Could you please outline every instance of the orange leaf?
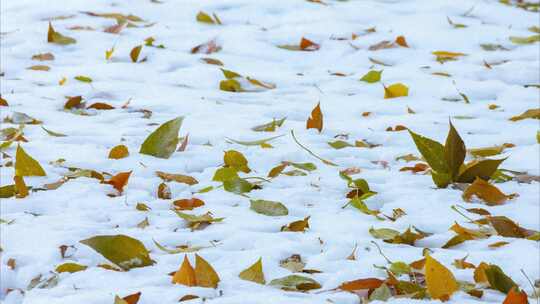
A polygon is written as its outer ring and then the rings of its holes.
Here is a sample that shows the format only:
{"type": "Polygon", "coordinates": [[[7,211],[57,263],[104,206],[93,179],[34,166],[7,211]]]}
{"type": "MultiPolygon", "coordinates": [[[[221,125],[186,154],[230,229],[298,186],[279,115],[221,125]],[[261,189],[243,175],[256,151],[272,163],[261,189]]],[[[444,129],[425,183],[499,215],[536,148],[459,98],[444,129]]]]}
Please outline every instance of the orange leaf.
{"type": "Polygon", "coordinates": [[[485,273],[485,269],[489,268],[489,265],[484,262],[481,262],[476,268],[474,272],[474,279],[476,283],[488,283],[488,281],[487,277],[485,273]]]}
{"type": "Polygon", "coordinates": [[[320,102],[319,102],[316,107],[312,110],[311,115],[308,119],[307,122],[306,129],[310,129],[312,128],[316,129],[320,132],[322,131],[323,125],[323,115],[320,108],[320,102]]]}
{"type": "Polygon", "coordinates": [[[174,201],[173,204],[177,210],[192,210],[195,208],[205,205],[203,201],[199,199],[195,198],[190,198],[192,199],[182,199],[174,201]]]}
{"type": "Polygon", "coordinates": [[[0,96],[0,106],[7,106],[5,107],[9,106],[7,100],[6,100],[0,96]]]}
{"type": "Polygon", "coordinates": [[[375,278],[369,278],[365,279],[361,279],[345,282],[341,284],[338,288],[338,289],[346,291],[352,292],[360,290],[369,290],[379,288],[384,282],[385,281],[375,278]]]}
{"type": "Polygon", "coordinates": [[[320,49],[320,45],[310,40],[303,37],[302,38],[300,44],[300,49],[304,51],[314,51],[320,49]]]}
{"type": "Polygon", "coordinates": [[[141,292],[137,292],[137,293],[129,295],[125,297],[123,297],[124,302],[125,301],[129,304],[137,304],[140,298],[141,294],[141,292]]]}
{"type": "Polygon", "coordinates": [[[395,41],[395,43],[396,43],[401,46],[404,47],[409,48],[409,47],[404,36],[398,36],[395,41]]]}
{"type": "Polygon", "coordinates": [[[114,188],[120,192],[122,192],[125,185],[127,185],[130,175],[133,172],[131,171],[127,172],[122,172],[117,174],[104,183],[112,185],[114,188]]]}
{"type": "Polygon", "coordinates": [[[187,257],[185,254],[183,262],[179,270],[173,275],[172,282],[174,284],[180,284],[188,286],[195,286],[197,285],[195,272],[189,261],[187,257]]]}
{"type": "Polygon", "coordinates": [[[503,304],[528,304],[528,298],[527,294],[523,291],[516,291],[516,289],[514,286],[508,293],[504,301],[503,300],[503,304]]]}
{"type": "Polygon", "coordinates": [[[110,150],[108,157],[110,159],[121,159],[126,157],[129,156],[129,152],[127,147],[124,145],[117,145],[110,150]]]}

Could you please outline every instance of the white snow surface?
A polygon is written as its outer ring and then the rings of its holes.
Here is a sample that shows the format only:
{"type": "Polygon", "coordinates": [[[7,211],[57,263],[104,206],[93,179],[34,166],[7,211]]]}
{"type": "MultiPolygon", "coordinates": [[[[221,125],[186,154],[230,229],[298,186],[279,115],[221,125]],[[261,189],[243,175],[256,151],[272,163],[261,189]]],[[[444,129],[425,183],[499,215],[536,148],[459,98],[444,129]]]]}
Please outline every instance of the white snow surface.
{"type": "MultiPolygon", "coordinates": [[[[434,257],[451,270],[458,280],[474,281],[472,269],[459,270],[452,266],[453,260],[465,257],[475,265],[483,261],[497,264],[530,295],[532,291],[521,269],[533,280],[540,278],[539,242],[495,236],[484,240],[472,240],[446,250],[440,247],[455,234],[447,229],[455,222],[473,228],[466,219],[449,208],[453,205],[485,208],[495,215],[505,215],[528,229],[540,229],[539,184],[502,183],[496,185],[505,193],[520,193],[518,197],[499,206],[463,202],[459,189],[435,189],[430,176],[398,171],[411,163],[394,160],[402,154],[419,154],[408,132],[387,132],[386,127],[399,125],[444,142],[450,117],[469,148],[511,143],[516,145],[497,157],[508,157],[502,168],[539,174],[538,120],[508,121],[510,117],[539,106],[539,89],[522,85],[540,83],[539,44],[515,45],[507,37],[533,35],[526,28],[539,25],[539,15],[488,0],[418,1],[325,1],[328,6],[299,0],[255,1],[251,0],[121,1],[1,0],[1,93],[11,106],[1,108],[1,119],[20,111],[43,121],[45,127],[68,137],[51,137],[37,125],[26,125],[24,149],[41,163],[48,176],[26,178],[27,185],[36,186],[57,181],[67,171],[49,163],[63,157],[69,166],[113,173],[134,170],[122,197],[107,197],[113,187],[88,178],[76,178],[54,191],[35,192],[23,199],[1,199],[1,219],[15,222],[1,225],[0,302],[33,304],[72,303],[113,303],[114,296],[142,292],[141,304],[176,303],[183,295],[194,294],[207,298],[206,303],[221,304],[244,303],[359,303],[357,295],[329,290],[345,281],[370,277],[386,278],[385,272],[372,266],[387,264],[371,242],[375,240],[391,260],[410,262],[421,259],[423,247],[431,248],[434,257]],[[289,216],[267,217],[249,210],[249,198],[218,189],[202,194],[194,193],[210,184],[215,170],[223,164],[223,152],[232,148],[245,154],[253,171],[249,176],[264,176],[281,161],[312,162],[319,168],[306,176],[280,176],[247,195],[251,198],[281,201],[289,208],[289,216]],[[121,273],[96,267],[107,260],[79,241],[95,235],[127,234],[143,242],[157,264],[121,273]],[[309,276],[321,283],[323,292],[290,292],[241,280],[237,275],[261,257],[267,282],[293,273],[278,264],[292,254],[300,254],[309,268],[323,271],[309,276]],[[185,254],[168,254],[157,249],[152,239],[170,248],[179,245],[210,246],[197,252],[213,266],[221,279],[217,289],[173,285],[167,273],[177,270],[185,254]],[[191,175],[200,182],[194,186],[169,182],[174,199],[198,197],[207,204],[188,213],[201,214],[209,211],[225,220],[193,233],[171,209],[172,200],[157,199],[158,171],[191,175]],[[180,135],[190,134],[187,151],[174,153],[168,160],[137,153],[142,142],[157,125],[178,116],[185,116],[180,135]],[[342,209],[348,188],[337,172],[350,166],[363,169],[355,178],[365,178],[378,194],[366,202],[386,215],[401,207],[407,214],[396,221],[380,221],[351,207],[342,209]],[[218,66],[202,63],[201,57],[219,58],[227,69],[277,85],[276,89],[259,92],[231,93],[219,90],[219,81],[224,79],[218,66]],[[434,234],[413,246],[388,244],[371,237],[369,227],[404,230],[412,225],[434,234]],[[102,32],[116,21],[84,15],[81,11],[133,14],[155,24],[149,27],[125,28],[119,35],[102,32]],[[60,274],[57,287],[20,292],[39,274],[46,275],[67,260],[90,266],[86,271],[60,274]],[[88,102],[105,101],[117,108],[83,117],[63,110],[66,96],[82,95],[88,102]],[[77,39],[77,44],[63,46],[46,43],[48,19],[63,15],[76,15],[72,18],[51,21],[58,32],[77,39]],[[382,145],[373,149],[359,148],[332,149],[327,143],[343,132],[349,134],[349,142],[359,139],[382,145]],[[148,60],[139,64],[130,62],[129,51],[151,35],[166,49],[144,47],[140,56],[148,60]],[[296,44],[303,36],[322,45],[317,52],[297,52],[276,48],[279,44],[296,44]],[[273,149],[227,143],[226,138],[254,140],[281,134],[286,135],[271,142],[273,149]],[[311,111],[320,100],[324,118],[324,132],[304,128],[311,111]],[[216,37],[224,49],[211,55],[191,54],[190,48],[216,37]],[[409,96],[385,100],[383,86],[401,81],[410,88],[409,96]],[[410,47],[368,51],[368,47],[383,40],[393,41],[399,35],[405,36],[410,47]],[[310,228],[306,233],[280,232],[281,225],[310,216],[310,228]],[[287,116],[285,124],[274,133],[252,132],[251,127],[287,116]],[[468,53],[459,60],[439,64],[430,52],[440,50],[468,53]],[[315,153],[338,164],[339,168],[324,165],[293,142],[290,130],[315,153]],[[195,22],[198,11],[215,12],[224,24],[219,26],[195,22]],[[110,149],[120,143],[129,146],[130,156],[119,161],[106,158],[110,149]],[[358,80],[371,69],[384,69],[381,83],[369,84],[358,80]],[[33,54],[52,52],[56,60],[41,62],[30,60],[33,54]],[[457,89],[468,96],[471,103],[442,101],[441,97],[459,97],[457,89]],[[502,44],[510,51],[483,51],[481,43],[502,44]],[[61,259],[60,245],[74,245],[76,249],[70,258],[61,259]],[[52,70],[44,72],[25,69],[33,64],[48,64],[52,70]],[[350,41],[351,33],[359,34],[373,26],[377,31],[350,41]],[[93,78],[91,85],[72,79],[79,74],[93,78]],[[146,213],[134,209],[140,201],[153,208],[146,213]],[[487,245],[503,240],[510,244],[494,250],[487,245]],[[96,31],[68,30],[73,26],[92,26],[96,31]],[[447,15],[454,22],[468,25],[459,30],[448,24],[447,15]],[[113,59],[105,60],[104,53],[115,45],[113,59]],[[369,57],[392,64],[384,67],[370,62],[369,57]],[[136,227],[147,216],[151,225],[143,229],[136,227]],[[484,62],[510,61],[487,69],[484,62]],[[152,110],[150,120],[134,109],[152,110]],[[357,244],[356,260],[345,259],[357,244]],[[7,266],[9,258],[17,260],[15,270],[7,266]],[[453,77],[435,76],[432,72],[447,72],[453,77]],[[129,109],[119,108],[131,98],[129,109]],[[68,78],[64,86],[57,84],[62,77],[68,78]],[[489,111],[489,103],[501,106],[489,111]],[[417,113],[408,115],[407,106],[417,113]]],[[[501,303],[505,295],[488,289],[481,300],[459,291],[447,303],[501,303]]],[[[1,185],[12,184],[13,167],[1,167],[1,185]]],[[[437,303],[429,300],[390,299],[390,303],[437,303]]],[[[16,144],[4,152],[14,157],[16,144]]],[[[5,122],[1,128],[16,126],[5,122]]]]}

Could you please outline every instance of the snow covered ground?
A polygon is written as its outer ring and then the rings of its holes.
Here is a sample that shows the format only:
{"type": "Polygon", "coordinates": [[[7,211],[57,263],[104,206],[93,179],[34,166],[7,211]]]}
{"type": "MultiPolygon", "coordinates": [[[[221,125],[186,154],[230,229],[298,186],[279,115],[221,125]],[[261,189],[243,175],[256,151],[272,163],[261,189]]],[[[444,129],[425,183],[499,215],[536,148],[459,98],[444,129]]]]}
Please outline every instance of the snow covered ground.
{"type": "MultiPolygon", "coordinates": [[[[174,303],[187,293],[202,297],[187,303],[241,303],[358,303],[358,297],[352,293],[331,291],[343,282],[363,278],[387,278],[386,272],[372,266],[387,264],[372,241],[393,261],[413,262],[422,258],[422,248],[431,248],[431,255],[452,271],[457,280],[473,282],[473,270],[453,267],[452,262],[468,255],[467,262],[496,264],[531,296],[533,291],[521,269],[534,281],[540,278],[540,249],[537,241],[499,236],[465,242],[448,249],[440,248],[455,234],[448,229],[456,222],[469,228],[476,228],[450,207],[484,208],[494,215],[504,215],[528,229],[540,230],[539,183],[504,182],[495,185],[504,192],[520,195],[498,206],[463,202],[460,189],[436,189],[430,176],[399,169],[416,164],[395,159],[408,153],[421,156],[407,131],[390,132],[385,129],[399,125],[444,143],[450,118],[469,149],[511,143],[515,146],[492,158],[508,157],[501,168],[540,175],[540,146],[537,142],[538,119],[512,121],[508,118],[539,106],[539,89],[528,84],[540,84],[540,43],[514,44],[509,36],[527,37],[535,34],[527,29],[539,25],[539,14],[488,0],[425,1],[323,0],[324,4],[299,0],[83,1],[1,0],[1,94],[10,106],[0,107],[2,120],[19,111],[44,122],[40,125],[25,125],[23,148],[42,165],[48,176],[24,178],[28,186],[37,187],[60,180],[69,166],[111,173],[133,171],[122,196],[108,197],[115,189],[92,178],[74,178],[55,190],[32,192],[26,197],[1,199],[0,301],[4,303],[114,303],[114,296],[142,292],[140,304],[174,303]],[[243,196],[219,189],[197,194],[203,187],[221,185],[211,180],[215,171],[223,165],[223,152],[236,149],[245,155],[253,172],[241,176],[264,177],[282,161],[311,162],[318,168],[304,176],[280,175],[243,196]],[[143,242],[156,264],[119,273],[96,266],[108,261],[80,241],[96,235],[126,234],[143,242]],[[305,293],[293,292],[240,279],[237,275],[261,257],[266,282],[292,274],[279,263],[293,254],[300,254],[307,267],[321,272],[302,275],[315,279],[323,288],[305,293]],[[157,248],[153,239],[170,249],[179,245],[204,246],[197,253],[212,265],[222,280],[216,289],[172,284],[168,273],[178,270],[185,253],[169,254],[157,248]],[[186,150],[163,159],[137,153],[143,141],[158,125],[178,116],[185,116],[179,135],[190,135],[186,150]],[[365,179],[377,194],[365,201],[369,207],[389,216],[398,207],[407,214],[394,221],[381,221],[346,204],[347,185],[338,172],[354,166],[362,170],[352,177],[365,179]],[[205,205],[187,213],[200,215],[209,211],[225,220],[193,232],[171,209],[173,200],[192,197],[203,200],[205,205]],[[277,86],[260,92],[224,92],[218,86],[224,78],[219,66],[205,63],[201,58],[220,59],[224,68],[277,86]],[[410,245],[384,243],[369,234],[370,227],[404,230],[411,226],[433,234],[410,245]],[[60,274],[56,286],[26,290],[31,280],[41,274],[47,279],[58,265],[70,261],[89,267],[84,271],[60,274]],[[200,182],[194,185],[170,182],[172,200],[159,199],[156,192],[161,181],[155,171],[191,175],[200,182]],[[286,216],[270,217],[250,211],[250,198],[280,201],[290,210],[286,216]],[[85,12],[133,14],[145,20],[116,34],[102,31],[116,24],[115,19],[90,16],[85,12]],[[66,97],[81,95],[88,105],[100,101],[116,107],[112,110],[88,110],[85,116],[64,109],[66,97]],[[348,134],[348,142],[363,140],[380,146],[372,148],[347,147],[337,150],[327,144],[340,134],[348,134]],[[409,96],[384,100],[383,84],[403,83],[409,87],[409,96]],[[46,42],[49,19],[57,32],[76,39],[76,44],[60,45],[46,42]],[[306,121],[319,101],[324,119],[323,132],[306,128],[306,121]],[[298,44],[302,36],[320,45],[319,51],[293,51],[276,47],[285,44],[298,44]],[[191,48],[215,38],[222,50],[211,54],[191,54],[191,48]],[[250,141],[283,134],[267,148],[239,145],[226,139],[250,141]],[[280,227],[310,215],[307,232],[280,232],[280,227]],[[371,45],[403,35],[409,45],[369,51],[371,45]],[[130,58],[130,51],[150,36],[165,48],[144,46],[136,64],[130,58]],[[255,132],[250,128],[286,116],[284,124],[274,132],[255,132]],[[467,55],[443,64],[436,61],[432,51],[460,52],[467,55]],[[293,129],[298,140],[318,155],[339,165],[328,166],[304,151],[294,141],[289,131],[293,129]],[[121,143],[129,148],[130,156],[117,160],[107,158],[110,149],[121,143]],[[216,13],[223,25],[197,23],[197,12],[216,13]],[[381,82],[371,84],[358,80],[370,70],[383,70],[381,82]],[[53,53],[53,61],[31,60],[33,54],[53,53]],[[500,45],[504,50],[486,51],[480,44],[500,45]],[[49,65],[49,72],[26,69],[36,65],[49,65]],[[70,245],[66,259],[59,255],[61,245],[70,245]],[[79,74],[92,78],[91,84],[73,79],[79,74]],[[500,240],[510,243],[498,249],[487,246],[500,240]],[[63,137],[52,137],[40,127],[67,135],[63,137]],[[137,211],[137,203],[145,203],[151,210],[137,211]],[[104,53],[114,47],[112,57],[106,61],[104,53]],[[95,30],[69,30],[74,26],[89,27],[95,30]],[[355,260],[346,259],[357,245],[355,260]],[[63,167],[51,163],[64,158],[63,167]],[[137,227],[147,217],[149,226],[137,227]],[[147,119],[141,109],[153,112],[147,119]],[[467,104],[459,93],[471,100],[467,104]]],[[[448,303],[501,303],[506,295],[491,288],[479,299],[459,290],[448,303]]],[[[13,183],[14,169],[4,155],[0,177],[2,186],[13,183]]],[[[390,303],[430,303],[426,300],[391,299],[390,303]]],[[[3,151],[15,159],[15,144],[3,151]]],[[[18,126],[4,121],[2,128],[18,126]]]]}

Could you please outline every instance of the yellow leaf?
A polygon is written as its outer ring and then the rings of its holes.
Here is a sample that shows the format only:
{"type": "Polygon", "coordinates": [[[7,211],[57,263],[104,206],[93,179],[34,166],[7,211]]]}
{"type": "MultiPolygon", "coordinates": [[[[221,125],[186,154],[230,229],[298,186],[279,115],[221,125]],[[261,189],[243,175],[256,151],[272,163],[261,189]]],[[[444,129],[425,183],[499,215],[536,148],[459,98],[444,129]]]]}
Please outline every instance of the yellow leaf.
{"type": "Polygon", "coordinates": [[[23,198],[27,196],[28,196],[29,192],[28,193],[28,188],[26,185],[22,176],[16,176],[18,175],[14,176],[15,187],[16,195],[17,198],[23,198]]]}
{"type": "Polygon", "coordinates": [[[517,121],[527,119],[529,118],[534,119],[540,119],[540,108],[536,108],[538,109],[531,109],[527,110],[521,114],[516,116],[511,117],[509,120],[513,121],[517,121]]]}
{"type": "Polygon", "coordinates": [[[490,266],[482,261],[476,268],[474,272],[474,279],[476,283],[488,283],[488,281],[487,277],[485,273],[485,269],[486,269],[490,266]]]}
{"type": "Polygon", "coordinates": [[[61,77],[63,78],[59,81],[59,85],[62,86],[66,83],[67,79],[66,77],[61,77]]]}
{"type": "Polygon", "coordinates": [[[55,31],[51,23],[49,21],[49,25],[47,37],[47,42],[52,43],[54,43],[64,45],[76,43],[76,40],[70,37],[65,36],[55,31]]]}
{"type": "Polygon", "coordinates": [[[19,145],[16,151],[15,175],[20,176],[46,176],[46,173],[38,162],[25,152],[23,148],[19,145]]]}
{"type": "Polygon", "coordinates": [[[185,254],[183,262],[179,270],[173,275],[172,282],[174,284],[180,284],[188,286],[196,286],[197,283],[196,280],[195,272],[189,261],[186,254],[185,254]]]}
{"type": "Polygon", "coordinates": [[[82,271],[88,268],[86,267],[88,266],[78,264],[76,263],[72,263],[68,262],[60,265],[56,267],[56,272],[60,273],[65,272],[73,273],[76,272],[82,271]]]}
{"type": "Polygon", "coordinates": [[[435,51],[431,53],[436,56],[436,60],[440,62],[440,63],[444,63],[445,61],[458,60],[456,59],[462,56],[466,56],[466,54],[458,52],[439,51],[435,51]]]}
{"type": "Polygon", "coordinates": [[[241,272],[239,275],[240,278],[247,281],[251,281],[260,284],[264,285],[266,281],[265,280],[262,265],[262,258],[259,258],[257,262],[256,262],[248,268],[241,272]]]}
{"type": "Polygon", "coordinates": [[[247,160],[242,153],[239,152],[234,150],[229,150],[225,152],[224,157],[224,162],[226,167],[234,168],[235,169],[242,172],[247,173],[251,172],[250,168],[248,166],[248,162],[247,160]]]}
{"type": "Polygon", "coordinates": [[[129,156],[129,152],[127,147],[124,145],[117,145],[111,149],[108,158],[111,159],[121,159],[126,157],[129,156]]]}
{"type": "Polygon", "coordinates": [[[397,84],[393,84],[388,87],[384,87],[385,93],[384,98],[387,99],[399,97],[408,96],[408,92],[409,90],[407,86],[401,83],[395,83],[397,84]]]}
{"type": "Polygon", "coordinates": [[[316,107],[312,110],[311,115],[307,120],[306,129],[310,129],[312,128],[316,129],[320,132],[322,131],[323,127],[323,115],[320,107],[320,103],[318,103],[316,107]]]}
{"type": "Polygon", "coordinates": [[[132,49],[130,53],[130,57],[132,61],[132,62],[136,63],[138,60],[138,58],[142,49],[142,45],[138,45],[132,49]]]}
{"type": "Polygon", "coordinates": [[[205,260],[201,257],[195,253],[196,260],[195,273],[197,284],[197,286],[204,287],[209,287],[216,288],[220,280],[219,277],[211,265],[205,260]]]}
{"type": "Polygon", "coordinates": [[[49,71],[50,69],[50,67],[46,65],[34,65],[29,67],[26,69],[37,71],[49,71]]]}
{"type": "Polygon", "coordinates": [[[427,255],[426,258],[425,269],[426,283],[427,289],[429,293],[433,299],[438,299],[444,301],[448,300],[453,293],[459,289],[458,284],[452,273],[446,267],[441,264],[436,260],[429,255],[427,255]]]}
{"type": "Polygon", "coordinates": [[[105,56],[106,60],[110,60],[110,59],[112,56],[114,52],[115,48],[113,47],[110,49],[105,51],[105,56]]]}

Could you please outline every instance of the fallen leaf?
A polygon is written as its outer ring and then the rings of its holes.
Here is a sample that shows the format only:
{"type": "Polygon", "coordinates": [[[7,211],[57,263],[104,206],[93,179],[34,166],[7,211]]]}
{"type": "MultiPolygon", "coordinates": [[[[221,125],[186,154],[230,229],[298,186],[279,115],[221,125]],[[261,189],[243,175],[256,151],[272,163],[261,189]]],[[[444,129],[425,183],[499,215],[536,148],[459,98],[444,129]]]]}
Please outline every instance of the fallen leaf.
{"type": "Polygon", "coordinates": [[[269,284],[271,286],[277,287],[287,291],[303,291],[303,292],[314,289],[320,289],[321,285],[316,281],[310,278],[298,275],[290,275],[285,277],[277,279],[272,280],[269,284]]]}
{"type": "Polygon", "coordinates": [[[17,147],[15,161],[15,176],[46,176],[46,173],[38,162],[25,152],[25,151],[19,144],[17,147]]]}
{"type": "Polygon", "coordinates": [[[125,235],[103,235],[99,236],[95,236],[81,241],[80,242],[90,247],[107,259],[124,270],[128,270],[132,268],[150,266],[156,263],[149,257],[149,252],[142,243],[138,240],[125,235]]]}
{"type": "Polygon", "coordinates": [[[540,34],[536,34],[538,35],[533,35],[526,37],[524,37],[510,36],[509,39],[512,43],[519,44],[532,44],[540,41],[540,34]]]}
{"type": "Polygon", "coordinates": [[[404,36],[398,36],[397,38],[396,36],[395,43],[403,47],[408,48],[409,48],[409,45],[408,45],[404,36]]]}
{"type": "Polygon", "coordinates": [[[202,23],[211,24],[216,24],[221,25],[222,23],[221,21],[216,14],[213,14],[213,17],[212,17],[204,12],[201,11],[197,14],[196,19],[197,21],[202,23]]]}
{"type": "Polygon", "coordinates": [[[49,71],[50,69],[50,67],[46,65],[34,65],[29,67],[26,69],[37,71],[49,71]]]}
{"type": "Polygon", "coordinates": [[[115,109],[115,107],[110,105],[106,103],[101,102],[96,102],[86,108],[88,109],[105,110],[111,110],[115,109]]]}
{"type": "Polygon", "coordinates": [[[74,79],[79,81],[81,82],[88,83],[92,83],[93,79],[87,76],[79,75],[80,76],[75,76],[74,79]]]}
{"type": "Polygon", "coordinates": [[[128,171],[130,172],[121,172],[115,175],[108,180],[107,181],[103,181],[103,183],[112,185],[113,187],[121,193],[123,192],[123,189],[127,184],[132,171],[128,171]]]}
{"type": "Polygon", "coordinates": [[[527,304],[529,303],[528,299],[528,295],[523,290],[519,291],[519,289],[515,287],[508,292],[508,293],[502,304],[527,304]]]}
{"type": "Polygon", "coordinates": [[[74,109],[83,108],[84,106],[84,102],[82,102],[82,96],[72,96],[74,97],[69,97],[65,104],[64,105],[64,109],[69,109],[67,110],[74,109]]]}
{"type": "Polygon", "coordinates": [[[491,287],[492,288],[504,293],[507,294],[514,288],[518,288],[518,285],[509,277],[502,271],[500,267],[496,265],[490,264],[484,270],[485,275],[491,287]]]}
{"type": "Polygon", "coordinates": [[[538,109],[531,109],[527,110],[521,114],[516,116],[511,117],[509,120],[513,121],[517,121],[527,119],[540,119],[540,108],[536,108],[538,109]]]}
{"type": "Polygon", "coordinates": [[[178,118],[169,121],[163,124],[148,136],[141,146],[139,153],[153,156],[166,159],[170,157],[175,151],[179,141],[178,137],[178,133],[183,121],[183,117],[176,117],[178,118]]]}
{"type": "Polygon", "coordinates": [[[474,182],[465,189],[462,196],[465,201],[470,202],[473,196],[473,195],[486,202],[487,205],[491,206],[500,205],[512,198],[516,196],[515,194],[506,195],[493,185],[482,179],[477,177],[474,182]]]}
{"type": "Polygon", "coordinates": [[[82,271],[88,268],[87,266],[69,262],[60,265],[56,267],[55,271],[58,273],[66,272],[73,273],[77,272],[82,271]]]}
{"type": "Polygon", "coordinates": [[[158,186],[157,192],[157,196],[159,199],[163,199],[167,200],[172,198],[172,194],[170,188],[167,184],[163,183],[160,183],[158,186]]]}
{"type": "Polygon", "coordinates": [[[76,43],[76,40],[70,37],[66,36],[63,35],[55,31],[50,21],[49,25],[47,37],[47,42],[52,43],[63,45],[66,45],[76,43]]]}
{"type": "Polygon", "coordinates": [[[287,225],[285,225],[281,227],[281,231],[299,232],[303,232],[307,229],[309,228],[309,221],[310,215],[302,220],[292,222],[287,225]]]}
{"type": "Polygon", "coordinates": [[[397,83],[389,86],[388,87],[384,86],[384,89],[385,93],[384,98],[387,99],[401,97],[408,96],[409,88],[403,84],[399,83],[397,83]]]}
{"type": "Polygon", "coordinates": [[[141,294],[141,292],[138,292],[133,294],[123,297],[122,299],[127,303],[125,304],[137,304],[140,298],[141,294]]]}
{"type": "Polygon", "coordinates": [[[39,54],[33,55],[31,59],[33,60],[44,61],[50,61],[55,59],[54,55],[51,53],[41,53],[39,54]]]}
{"type": "Polygon", "coordinates": [[[438,299],[444,301],[448,300],[452,295],[455,292],[459,289],[458,284],[453,275],[446,267],[441,264],[436,260],[429,255],[426,256],[425,272],[425,276],[427,289],[429,293],[433,299],[438,299]]]}
{"type": "Polygon", "coordinates": [[[252,172],[248,166],[248,162],[246,158],[245,158],[243,154],[235,150],[229,150],[224,153],[223,161],[224,160],[225,167],[232,168],[238,171],[239,171],[246,173],[252,172]]]}
{"type": "Polygon", "coordinates": [[[458,52],[439,51],[435,51],[431,53],[436,56],[436,60],[441,63],[443,63],[447,61],[457,60],[459,57],[466,56],[466,54],[458,52]]]}
{"type": "Polygon", "coordinates": [[[199,199],[195,198],[190,198],[192,199],[185,199],[175,200],[173,203],[175,209],[180,210],[192,210],[195,208],[205,205],[203,201],[199,199]]]}
{"type": "Polygon", "coordinates": [[[216,288],[220,280],[218,275],[210,264],[205,260],[201,257],[195,253],[196,260],[195,273],[197,284],[197,286],[203,287],[207,287],[216,288]]]}
{"type": "Polygon", "coordinates": [[[140,53],[142,49],[142,45],[139,45],[135,47],[130,51],[130,57],[132,61],[132,62],[136,63],[138,60],[140,53]]]}
{"type": "Polygon", "coordinates": [[[246,269],[242,271],[239,275],[239,277],[243,280],[249,281],[264,285],[266,283],[263,271],[262,264],[262,258],[259,258],[255,263],[246,269]]]}
{"type": "Polygon", "coordinates": [[[209,54],[213,53],[218,52],[221,50],[221,46],[217,43],[216,39],[213,39],[207,42],[196,46],[191,49],[191,53],[194,54],[200,53],[203,54],[209,54]]]}
{"type": "Polygon", "coordinates": [[[323,127],[323,115],[320,107],[320,103],[319,102],[313,110],[312,109],[311,116],[307,119],[306,129],[310,129],[312,128],[316,129],[320,132],[322,131],[323,127]]]}
{"type": "Polygon", "coordinates": [[[156,175],[165,181],[168,182],[172,181],[185,184],[192,185],[198,184],[198,181],[194,178],[190,176],[186,175],[178,174],[173,174],[160,171],[156,171],[156,175]]]}
{"type": "Polygon", "coordinates": [[[197,283],[195,271],[191,265],[186,255],[185,254],[183,262],[181,266],[178,271],[177,270],[173,276],[172,281],[173,284],[181,284],[187,286],[197,286],[197,283]]]}
{"type": "Polygon", "coordinates": [[[381,75],[383,71],[383,70],[378,71],[374,70],[371,70],[363,76],[360,80],[368,83],[375,83],[381,80],[381,75]]]}
{"type": "Polygon", "coordinates": [[[279,202],[264,200],[250,200],[250,209],[260,214],[271,216],[281,216],[288,215],[288,210],[285,205],[279,202]]]}
{"type": "Polygon", "coordinates": [[[364,279],[359,279],[342,283],[341,285],[337,287],[337,289],[350,292],[355,292],[363,290],[372,290],[380,287],[384,282],[385,281],[375,278],[368,278],[364,279]]]}
{"type": "Polygon", "coordinates": [[[110,159],[120,159],[125,158],[129,156],[129,152],[127,146],[123,145],[117,145],[110,150],[108,157],[110,159]]]}

